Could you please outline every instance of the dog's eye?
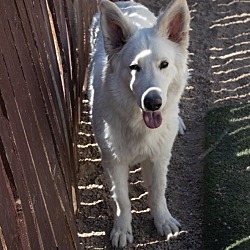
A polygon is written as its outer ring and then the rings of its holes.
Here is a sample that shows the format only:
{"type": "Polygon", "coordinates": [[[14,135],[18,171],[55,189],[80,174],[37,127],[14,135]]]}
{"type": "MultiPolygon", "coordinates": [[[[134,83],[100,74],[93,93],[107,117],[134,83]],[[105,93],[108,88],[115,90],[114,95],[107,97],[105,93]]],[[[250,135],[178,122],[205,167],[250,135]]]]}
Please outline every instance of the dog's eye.
{"type": "Polygon", "coordinates": [[[161,62],[160,67],[159,65],[160,70],[168,67],[169,63],[165,60],[161,62]]]}
{"type": "Polygon", "coordinates": [[[135,70],[139,72],[141,69],[139,65],[137,64],[133,64],[129,66],[130,70],[135,70]]]}

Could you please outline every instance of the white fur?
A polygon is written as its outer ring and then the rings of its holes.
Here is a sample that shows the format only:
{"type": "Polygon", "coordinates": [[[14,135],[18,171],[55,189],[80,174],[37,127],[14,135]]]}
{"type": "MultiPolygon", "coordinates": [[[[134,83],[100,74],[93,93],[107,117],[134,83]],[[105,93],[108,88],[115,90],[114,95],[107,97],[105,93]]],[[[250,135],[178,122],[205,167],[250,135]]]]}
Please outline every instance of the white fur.
{"type": "Polygon", "coordinates": [[[186,0],[176,0],[168,6],[166,10],[158,19],[145,7],[137,3],[129,2],[123,2],[116,4],[103,0],[100,4],[100,14],[95,15],[91,31],[92,39],[92,49],[91,62],[89,68],[89,89],[92,121],[96,139],[102,154],[102,162],[115,204],[114,219],[114,226],[110,236],[114,247],[124,247],[127,243],[133,241],[131,225],[131,206],[128,194],[128,167],[141,162],[145,184],[148,189],[149,204],[156,228],[160,234],[168,236],[179,232],[180,223],[171,216],[167,206],[165,196],[167,168],[170,160],[172,146],[178,131],[179,120],[178,115],[179,111],[178,104],[187,80],[187,58],[188,36],[190,17],[186,0]],[[149,129],[144,123],[142,113],[143,108],[142,101],[143,96],[150,88],[159,90],[162,100],[162,105],[160,109],[162,120],[161,126],[155,129],[149,129]],[[138,64],[142,70],[138,72],[129,68],[130,64],[138,64]],[[167,68],[158,69],[162,60],[167,60],[169,64],[167,68]]]}

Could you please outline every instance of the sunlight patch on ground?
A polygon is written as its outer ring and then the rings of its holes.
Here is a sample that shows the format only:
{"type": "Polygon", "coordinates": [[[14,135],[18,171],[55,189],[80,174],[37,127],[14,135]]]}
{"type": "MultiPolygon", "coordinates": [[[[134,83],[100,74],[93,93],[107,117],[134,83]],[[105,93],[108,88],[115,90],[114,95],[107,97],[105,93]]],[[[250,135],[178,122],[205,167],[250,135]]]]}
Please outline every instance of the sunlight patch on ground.
{"type": "Polygon", "coordinates": [[[80,125],[84,124],[85,125],[91,125],[91,122],[81,121],[80,120],[80,125]]]}
{"type": "Polygon", "coordinates": [[[78,135],[81,136],[91,137],[95,135],[90,133],[85,133],[80,131],[79,133],[78,131],[78,135]]]}
{"type": "Polygon", "coordinates": [[[210,67],[212,68],[217,68],[226,66],[232,63],[239,62],[246,60],[249,60],[250,58],[250,57],[242,57],[238,58],[232,58],[230,59],[226,62],[222,64],[215,64],[210,67]]]}
{"type": "Polygon", "coordinates": [[[238,51],[224,55],[220,56],[210,56],[210,58],[214,60],[217,59],[225,59],[236,56],[241,55],[243,55],[249,53],[249,51],[245,50],[240,50],[242,51],[238,51]]]}
{"type": "MultiPolygon", "coordinates": [[[[170,242],[168,241],[172,238],[175,238],[183,234],[187,234],[189,232],[187,231],[179,231],[181,232],[174,234],[176,235],[170,235],[172,236],[168,238],[170,239],[166,239],[162,241],[160,241],[158,240],[145,243],[140,243],[135,246],[137,247],[149,247],[153,245],[157,244],[161,242],[170,242]]],[[[169,249],[171,249],[170,247],[169,249]]]]}
{"type": "Polygon", "coordinates": [[[91,159],[93,158],[83,158],[85,159],[80,159],[79,162],[101,162],[101,158],[91,159]]]}
{"type": "Polygon", "coordinates": [[[78,144],[77,147],[83,149],[91,147],[96,147],[99,145],[96,143],[89,143],[85,145],[82,145],[78,144]]]}
{"type": "Polygon", "coordinates": [[[214,23],[219,23],[219,22],[231,19],[238,18],[246,17],[250,17],[250,14],[248,13],[243,13],[241,14],[237,14],[229,16],[226,16],[224,17],[214,21],[214,23]]]}
{"type": "Polygon", "coordinates": [[[103,203],[103,200],[96,200],[98,201],[94,201],[89,203],[84,202],[80,202],[80,205],[85,206],[94,206],[100,203],[103,203]]]}
{"type": "Polygon", "coordinates": [[[216,93],[229,92],[237,92],[239,90],[245,89],[245,88],[250,86],[250,83],[247,84],[239,87],[237,87],[233,89],[223,88],[219,90],[212,90],[212,93],[216,93]]]}
{"type": "Polygon", "coordinates": [[[143,197],[149,194],[147,193],[149,192],[146,192],[140,195],[138,196],[140,197],[131,198],[131,201],[138,200],[139,200],[143,197]]]}
{"type": "Polygon", "coordinates": [[[132,215],[133,214],[137,214],[146,213],[150,212],[150,208],[148,208],[144,210],[131,210],[132,215]]]}
{"type": "Polygon", "coordinates": [[[142,171],[141,170],[140,166],[139,168],[138,168],[134,170],[130,170],[129,173],[132,174],[142,171]]]}
{"type": "Polygon", "coordinates": [[[241,38],[243,36],[249,36],[250,34],[250,33],[244,32],[243,33],[235,35],[236,36],[228,37],[220,37],[219,40],[229,40],[241,38]]]}
{"type": "Polygon", "coordinates": [[[248,74],[243,74],[234,78],[232,78],[225,80],[220,81],[221,83],[225,83],[236,82],[245,78],[249,77],[250,75],[250,73],[246,73],[248,74]]]}
{"type": "Polygon", "coordinates": [[[250,129],[250,125],[246,125],[248,126],[241,127],[235,130],[228,134],[230,135],[234,135],[243,131],[249,130],[250,129]]]}
{"type": "Polygon", "coordinates": [[[142,180],[141,180],[134,182],[130,182],[131,185],[135,185],[144,183],[144,181],[142,180]]]}
{"type": "Polygon", "coordinates": [[[234,249],[234,248],[239,246],[243,243],[249,241],[250,241],[250,236],[248,236],[242,239],[237,241],[225,249],[225,250],[229,250],[234,249]]]}
{"type": "MultiPolygon", "coordinates": [[[[219,6],[231,6],[231,5],[239,3],[239,0],[234,0],[228,3],[223,3],[217,5],[219,6]]],[[[240,0],[240,2],[245,3],[250,3],[250,1],[248,0],[240,0]]]]}
{"type": "Polygon", "coordinates": [[[237,153],[236,156],[239,157],[250,155],[250,149],[248,149],[250,148],[246,149],[237,153]]]}
{"type": "Polygon", "coordinates": [[[234,118],[229,121],[231,122],[240,122],[246,120],[250,120],[250,116],[244,116],[246,117],[234,118]]]}
{"type": "Polygon", "coordinates": [[[248,97],[250,97],[250,93],[246,94],[238,95],[231,96],[228,96],[224,98],[220,98],[215,101],[214,102],[214,103],[218,103],[230,100],[237,99],[242,99],[248,97]]]}
{"type": "Polygon", "coordinates": [[[84,186],[78,186],[79,191],[80,190],[84,190],[84,189],[88,190],[97,189],[103,189],[103,185],[91,184],[90,185],[84,186]]]}
{"type": "Polygon", "coordinates": [[[232,68],[227,70],[223,70],[216,72],[212,73],[215,75],[227,74],[241,70],[245,68],[250,68],[250,65],[243,65],[245,66],[234,68],[232,68]]]}
{"type": "Polygon", "coordinates": [[[82,238],[97,237],[104,236],[106,235],[105,231],[97,232],[93,231],[89,233],[78,233],[78,237],[82,238]]]}
{"type": "Polygon", "coordinates": [[[242,24],[250,22],[250,18],[245,18],[247,19],[235,21],[227,23],[221,24],[215,24],[211,26],[210,25],[210,29],[212,29],[216,27],[226,27],[231,25],[242,24]]]}

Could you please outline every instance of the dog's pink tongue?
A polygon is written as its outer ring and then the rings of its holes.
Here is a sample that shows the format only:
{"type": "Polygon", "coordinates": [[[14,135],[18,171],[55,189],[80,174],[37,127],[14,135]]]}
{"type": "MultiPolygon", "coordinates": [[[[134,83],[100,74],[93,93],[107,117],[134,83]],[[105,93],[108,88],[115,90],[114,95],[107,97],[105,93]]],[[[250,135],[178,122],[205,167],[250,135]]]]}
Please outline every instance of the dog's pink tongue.
{"type": "Polygon", "coordinates": [[[157,128],[161,125],[162,121],[162,119],[161,112],[157,111],[153,112],[151,111],[143,111],[143,117],[144,121],[147,126],[147,127],[152,129],[157,128]]]}

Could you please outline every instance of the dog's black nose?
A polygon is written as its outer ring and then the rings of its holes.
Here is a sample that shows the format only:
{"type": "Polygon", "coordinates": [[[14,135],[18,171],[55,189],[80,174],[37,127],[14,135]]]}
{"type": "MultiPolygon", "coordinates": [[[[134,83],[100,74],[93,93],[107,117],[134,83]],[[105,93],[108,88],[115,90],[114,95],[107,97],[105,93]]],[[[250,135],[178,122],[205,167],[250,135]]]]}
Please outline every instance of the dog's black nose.
{"type": "Polygon", "coordinates": [[[162,104],[162,100],[159,94],[157,93],[159,92],[152,91],[150,92],[145,96],[144,100],[144,104],[145,108],[149,111],[154,111],[159,110],[162,104]]]}

